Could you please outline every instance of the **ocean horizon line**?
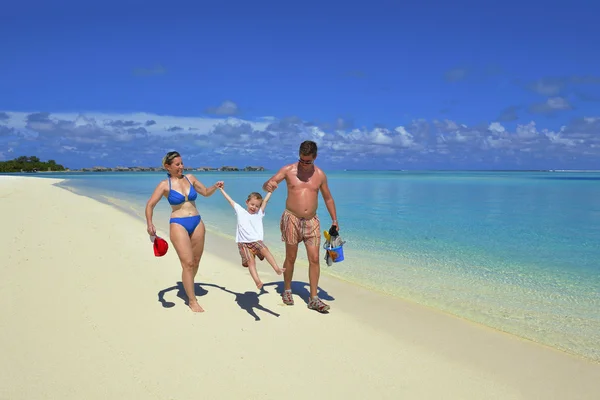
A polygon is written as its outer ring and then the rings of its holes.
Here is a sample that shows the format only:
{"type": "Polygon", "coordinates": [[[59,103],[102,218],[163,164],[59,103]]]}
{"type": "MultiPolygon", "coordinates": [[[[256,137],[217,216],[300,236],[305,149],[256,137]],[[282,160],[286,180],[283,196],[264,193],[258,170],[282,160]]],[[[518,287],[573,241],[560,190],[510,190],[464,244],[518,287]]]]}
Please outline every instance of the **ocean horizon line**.
{"type": "MultiPolygon", "coordinates": [[[[342,172],[365,172],[370,173],[387,172],[426,173],[436,172],[455,173],[465,172],[474,173],[480,172],[491,173],[544,173],[548,172],[557,173],[600,173],[600,170],[572,169],[328,169],[327,172],[337,173],[342,172]]],[[[131,169],[116,168],[114,169],[94,169],[90,168],[74,169],[62,171],[40,171],[0,172],[0,175],[24,175],[29,176],[33,174],[78,174],[85,173],[89,174],[96,173],[164,173],[165,171],[158,168],[146,169],[141,169],[136,166],[131,169]]],[[[188,172],[221,173],[244,172],[242,173],[271,172],[279,170],[264,167],[257,169],[207,169],[201,168],[189,168],[183,171],[188,172]]]]}

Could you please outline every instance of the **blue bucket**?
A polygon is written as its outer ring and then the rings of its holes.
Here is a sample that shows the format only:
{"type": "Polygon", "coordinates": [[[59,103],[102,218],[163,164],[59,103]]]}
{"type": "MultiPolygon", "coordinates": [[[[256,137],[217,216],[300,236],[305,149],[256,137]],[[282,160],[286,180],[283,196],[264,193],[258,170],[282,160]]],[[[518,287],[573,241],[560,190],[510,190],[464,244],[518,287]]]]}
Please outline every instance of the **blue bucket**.
{"type": "Polygon", "coordinates": [[[337,246],[339,247],[329,248],[326,249],[330,257],[334,263],[343,261],[344,259],[343,246],[337,246]]]}

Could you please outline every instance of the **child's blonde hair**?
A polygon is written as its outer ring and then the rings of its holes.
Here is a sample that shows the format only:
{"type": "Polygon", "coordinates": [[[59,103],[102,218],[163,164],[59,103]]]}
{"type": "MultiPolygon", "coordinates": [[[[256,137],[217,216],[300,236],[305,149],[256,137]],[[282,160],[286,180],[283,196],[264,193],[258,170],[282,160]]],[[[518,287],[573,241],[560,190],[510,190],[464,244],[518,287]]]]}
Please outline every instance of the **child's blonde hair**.
{"type": "Polygon", "coordinates": [[[257,192],[253,192],[248,195],[247,202],[251,200],[252,198],[256,198],[258,200],[262,200],[263,198],[261,194],[257,192]]]}

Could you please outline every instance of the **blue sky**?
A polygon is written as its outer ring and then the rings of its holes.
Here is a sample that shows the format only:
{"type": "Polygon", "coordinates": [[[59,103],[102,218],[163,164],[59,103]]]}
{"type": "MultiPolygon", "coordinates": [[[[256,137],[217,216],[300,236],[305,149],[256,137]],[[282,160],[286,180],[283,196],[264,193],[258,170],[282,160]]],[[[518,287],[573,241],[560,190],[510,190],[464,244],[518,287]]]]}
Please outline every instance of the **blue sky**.
{"type": "Polygon", "coordinates": [[[0,159],[11,159],[21,155],[36,155],[75,168],[97,166],[159,166],[163,153],[175,149],[182,153],[187,166],[263,165],[271,169],[295,160],[300,141],[311,138],[320,144],[319,165],[327,168],[412,169],[600,169],[600,28],[595,17],[600,14],[600,3],[576,1],[561,5],[535,2],[397,2],[390,1],[324,2],[306,1],[292,5],[282,1],[176,2],[129,1],[77,2],[65,1],[60,5],[25,0],[2,5],[0,76],[0,159]]]}

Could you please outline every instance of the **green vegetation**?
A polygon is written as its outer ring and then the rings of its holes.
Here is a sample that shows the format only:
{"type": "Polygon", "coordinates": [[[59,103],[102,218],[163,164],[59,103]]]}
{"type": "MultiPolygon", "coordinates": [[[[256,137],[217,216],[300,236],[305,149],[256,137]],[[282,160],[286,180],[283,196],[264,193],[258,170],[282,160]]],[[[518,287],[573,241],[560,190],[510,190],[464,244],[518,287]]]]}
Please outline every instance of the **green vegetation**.
{"type": "Polygon", "coordinates": [[[41,161],[38,157],[32,156],[30,157],[22,156],[9,161],[0,161],[0,172],[25,172],[48,171],[65,171],[65,166],[58,164],[53,160],[49,160],[46,162],[41,161]]]}

